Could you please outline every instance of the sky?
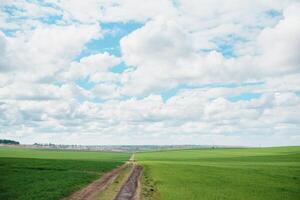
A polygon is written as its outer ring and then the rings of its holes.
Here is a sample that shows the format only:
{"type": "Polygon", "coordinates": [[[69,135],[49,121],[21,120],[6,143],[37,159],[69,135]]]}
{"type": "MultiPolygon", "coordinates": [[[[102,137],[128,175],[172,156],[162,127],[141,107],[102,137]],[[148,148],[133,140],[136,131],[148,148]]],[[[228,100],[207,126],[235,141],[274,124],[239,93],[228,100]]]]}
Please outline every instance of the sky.
{"type": "Polygon", "coordinates": [[[183,144],[266,146],[300,145],[300,1],[294,0],[158,0],[145,1],[135,0],[0,0],[0,138],[13,139],[25,144],[42,143],[100,145],[117,144],[183,144]]]}

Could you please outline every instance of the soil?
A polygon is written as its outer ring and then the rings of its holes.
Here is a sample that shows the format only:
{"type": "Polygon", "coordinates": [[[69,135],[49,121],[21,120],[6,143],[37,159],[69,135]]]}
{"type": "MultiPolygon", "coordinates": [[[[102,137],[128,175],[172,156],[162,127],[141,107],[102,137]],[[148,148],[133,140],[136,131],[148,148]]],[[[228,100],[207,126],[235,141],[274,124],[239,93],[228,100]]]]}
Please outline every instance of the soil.
{"type": "Polygon", "coordinates": [[[129,177],[122,187],[117,195],[114,200],[137,200],[139,199],[140,183],[140,179],[143,168],[139,165],[135,164],[134,165],[133,169],[129,177]]]}
{"type": "Polygon", "coordinates": [[[90,184],[86,187],[74,193],[70,196],[66,198],[63,199],[66,200],[92,200],[94,199],[113,182],[120,173],[123,170],[127,167],[128,163],[127,163],[105,174],[99,179],[98,179],[90,184]]]}
{"type": "Polygon", "coordinates": [[[143,168],[134,161],[134,154],[129,161],[121,166],[115,169],[110,172],[103,175],[102,177],[88,185],[88,186],[74,193],[70,196],[62,200],[95,200],[109,185],[115,181],[115,180],[125,168],[129,165],[133,165],[131,172],[127,179],[122,186],[113,200],[139,200],[140,193],[141,187],[141,181],[140,181],[143,168]]]}

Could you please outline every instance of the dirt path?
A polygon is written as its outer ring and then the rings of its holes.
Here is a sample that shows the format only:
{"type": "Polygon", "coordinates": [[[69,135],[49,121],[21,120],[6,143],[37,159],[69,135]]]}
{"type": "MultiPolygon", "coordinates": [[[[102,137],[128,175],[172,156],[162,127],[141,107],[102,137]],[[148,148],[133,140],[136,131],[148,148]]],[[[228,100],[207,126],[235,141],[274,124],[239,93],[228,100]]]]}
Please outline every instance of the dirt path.
{"type": "Polygon", "coordinates": [[[129,162],[134,163],[135,161],[135,154],[133,153],[130,158],[129,161],[129,162]]]}
{"type": "Polygon", "coordinates": [[[137,200],[139,199],[140,181],[140,177],[143,168],[140,165],[134,164],[133,169],[129,177],[125,183],[121,188],[114,200],[137,200]]]}
{"type": "Polygon", "coordinates": [[[70,196],[66,198],[63,199],[65,200],[92,200],[96,198],[99,194],[101,192],[109,186],[116,178],[120,173],[123,170],[127,167],[128,163],[127,163],[105,174],[99,179],[93,182],[86,187],[79,191],[74,193],[70,196]]]}

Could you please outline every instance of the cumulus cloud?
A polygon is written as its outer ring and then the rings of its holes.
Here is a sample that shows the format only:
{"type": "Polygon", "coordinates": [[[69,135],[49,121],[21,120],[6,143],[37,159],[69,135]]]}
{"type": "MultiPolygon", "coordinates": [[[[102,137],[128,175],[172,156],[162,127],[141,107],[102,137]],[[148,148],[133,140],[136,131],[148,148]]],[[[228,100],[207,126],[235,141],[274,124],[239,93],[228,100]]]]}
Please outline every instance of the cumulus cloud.
{"type": "Polygon", "coordinates": [[[104,6],[102,10],[101,11],[101,15],[100,20],[106,22],[124,22],[132,20],[139,21],[141,22],[146,21],[159,15],[166,15],[171,16],[172,14],[173,16],[176,11],[173,6],[173,5],[172,1],[164,0],[154,0],[142,3],[141,5],[138,0],[125,0],[123,1],[110,1],[109,0],[110,4],[109,6],[104,6]]]}
{"type": "Polygon", "coordinates": [[[26,79],[31,81],[52,76],[60,70],[68,66],[74,57],[81,52],[86,42],[99,35],[99,28],[96,26],[87,26],[83,25],[77,26],[65,26],[53,25],[51,26],[40,27],[31,31],[19,33],[17,36],[10,37],[10,36],[4,38],[6,42],[6,51],[1,52],[1,57],[4,57],[6,62],[2,64],[4,69],[13,71],[23,74],[18,74],[20,79],[26,79]]]}
{"type": "MultiPolygon", "coordinates": [[[[160,90],[165,87],[174,87],[179,84],[205,84],[215,82],[220,82],[262,80],[267,77],[298,72],[300,63],[298,54],[299,42],[299,4],[293,4],[285,9],[283,13],[283,19],[278,22],[274,27],[265,27],[257,36],[257,42],[255,42],[255,47],[251,53],[237,57],[226,58],[224,54],[217,49],[213,49],[207,53],[202,51],[197,48],[197,41],[191,33],[181,24],[179,20],[160,18],[150,21],[143,27],[124,37],[121,41],[121,46],[123,54],[123,58],[128,65],[137,66],[136,70],[127,75],[125,86],[125,92],[129,92],[134,85],[140,85],[135,94],[141,93],[142,94],[151,91],[160,90]],[[152,76],[148,76],[151,72],[152,76]]],[[[223,32],[221,32],[219,37],[223,37],[223,32]]],[[[198,32],[206,32],[202,30],[198,32]]],[[[239,34],[239,32],[231,34],[239,34]]],[[[249,45],[246,41],[245,45],[249,45]]]]}
{"type": "MultiPolygon", "coordinates": [[[[99,137],[103,134],[113,134],[107,132],[111,131],[117,135],[119,134],[132,135],[131,131],[149,136],[155,136],[157,133],[163,137],[171,137],[175,135],[188,134],[195,134],[199,137],[208,134],[215,134],[219,135],[226,134],[233,135],[237,134],[241,136],[250,134],[255,135],[268,134],[271,138],[274,133],[287,134],[290,136],[297,135],[297,129],[295,129],[299,123],[299,115],[296,110],[300,107],[300,98],[292,93],[272,94],[264,95],[258,99],[233,103],[221,97],[212,100],[203,98],[199,101],[202,92],[198,93],[194,92],[184,92],[170,99],[165,104],[162,100],[160,96],[150,96],[142,100],[132,99],[124,101],[110,101],[102,104],[88,103],[78,104],[66,101],[42,101],[36,102],[24,101],[15,108],[10,111],[6,115],[17,109],[21,113],[18,120],[13,124],[16,126],[21,125],[24,121],[31,122],[27,125],[36,131],[40,131],[51,122],[56,122],[42,132],[57,131],[63,133],[70,134],[70,132],[87,133],[94,135],[101,133],[99,137]],[[84,123],[83,126],[78,123],[84,123]]],[[[11,108],[2,103],[1,108],[5,109],[11,108]]],[[[8,115],[1,120],[10,120],[8,115]]]]}
{"type": "MultiPolygon", "coordinates": [[[[105,53],[101,53],[84,57],[78,62],[73,62],[71,63],[71,67],[69,69],[66,73],[66,78],[72,80],[81,79],[89,77],[92,81],[97,82],[106,81],[105,76],[108,75],[109,69],[110,68],[117,65],[121,62],[120,58],[118,58],[112,55],[108,55],[110,54],[106,52],[105,53]],[[103,76],[99,76],[98,74],[103,74],[103,76]]],[[[113,73],[109,75],[113,76],[113,73]]]]}
{"type": "Polygon", "coordinates": [[[6,56],[7,43],[5,35],[0,31],[0,52],[3,52],[1,53],[0,54],[0,71],[8,70],[8,66],[6,66],[6,61],[7,63],[6,56]]]}
{"type": "Polygon", "coordinates": [[[299,15],[300,7],[300,3],[291,6],[284,10],[283,17],[275,27],[269,28],[264,29],[260,34],[258,38],[258,43],[262,53],[259,59],[260,65],[271,73],[288,73],[299,72],[300,66],[300,59],[299,55],[300,47],[300,13],[299,15]]]}
{"type": "Polygon", "coordinates": [[[300,140],[299,134],[300,84],[299,57],[300,37],[300,4],[293,0],[273,1],[241,1],[229,0],[220,2],[216,0],[198,1],[194,0],[182,1],[151,1],[141,4],[137,1],[91,0],[87,2],[50,0],[45,3],[13,1],[0,2],[0,136],[20,140],[27,143],[40,142],[102,144],[166,144],[175,143],[257,145],[284,145],[299,144],[300,140]],[[113,34],[104,34],[101,26],[108,30],[120,27],[124,29],[122,38],[113,34]],[[141,26],[133,31],[131,26],[136,23],[141,26]]]}

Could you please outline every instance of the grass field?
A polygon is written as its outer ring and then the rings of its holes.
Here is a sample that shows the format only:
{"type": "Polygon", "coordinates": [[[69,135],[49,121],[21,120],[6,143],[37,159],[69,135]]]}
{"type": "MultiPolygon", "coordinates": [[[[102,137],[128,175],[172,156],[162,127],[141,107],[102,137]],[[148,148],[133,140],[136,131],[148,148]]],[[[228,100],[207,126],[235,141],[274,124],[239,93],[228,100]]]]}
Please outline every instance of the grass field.
{"type": "Polygon", "coordinates": [[[97,178],[102,174],[114,168],[129,159],[129,154],[123,153],[101,152],[68,151],[42,150],[15,148],[0,148],[0,199],[11,200],[57,200],[79,189],[88,183],[97,178]]]}
{"type": "Polygon", "coordinates": [[[242,200],[281,200],[300,199],[300,147],[283,147],[281,148],[229,149],[215,149],[181,150],[138,153],[136,156],[139,162],[144,166],[145,170],[143,181],[144,189],[142,200],[151,200],[155,199],[170,200],[215,200],[219,199],[242,200]],[[149,191],[145,193],[145,189],[149,191]]]}

